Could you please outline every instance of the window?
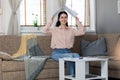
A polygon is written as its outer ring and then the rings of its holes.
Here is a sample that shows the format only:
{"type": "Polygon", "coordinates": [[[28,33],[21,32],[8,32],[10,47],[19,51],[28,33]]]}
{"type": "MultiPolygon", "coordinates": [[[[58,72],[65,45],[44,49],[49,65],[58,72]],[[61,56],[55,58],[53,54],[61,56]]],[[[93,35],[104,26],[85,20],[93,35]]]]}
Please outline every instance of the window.
{"type": "MultiPolygon", "coordinates": [[[[66,0],[66,6],[78,13],[78,16],[83,25],[85,26],[87,31],[91,31],[89,30],[94,31],[95,31],[95,0],[66,0]]],[[[69,17],[68,21],[69,25],[75,25],[75,20],[74,19],[76,18],[74,18],[69,14],[68,13],[69,17]]]]}
{"type": "MultiPolygon", "coordinates": [[[[84,23],[84,15],[85,9],[84,11],[85,7],[85,0],[66,0],[66,6],[78,13],[78,17],[79,17],[81,22],[84,23]]],[[[73,17],[69,14],[67,15],[69,16],[68,19],[69,17],[68,21],[69,25],[75,25],[75,21],[73,17]]]]}
{"type": "Polygon", "coordinates": [[[45,16],[46,12],[46,8],[45,10],[46,6],[46,0],[22,0],[22,2],[20,6],[20,25],[25,26],[35,25],[33,23],[36,19],[38,24],[39,25],[45,25],[46,21],[46,14],[45,16]]]}
{"type": "MultiPolygon", "coordinates": [[[[37,18],[39,27],[40,26],[44,25],[47,23],[45,22],[50,20],[47,20],[46,19],[46,14],[49,15],[47,17],[52,16],[47,14],[49,14],[50,13],[46,13],[46,11],[48,8],[49,11],[48,7],[46,8],[46,5],[50,5],[45,3],[49,3],[52,1],[50,0],[23,0],[20,7],[20,24],[23,26],[30,26],[31,24],[32,28],[28,27],[27,28],[25,27],[21,27],[21,32],[24,31],[22,32],[27,32],[29,29],[30,33],[31,31],[35,32],[35,30],[33,28],[33,21],[36,16],[37,18]],[[47,1],[49,2],[46,2],[47,1]]],[[[90,31],[95,32],[95,0],[66,0],[66,6],[78,13],[78,16],[83,25],[86,26],[86,31],[88,32],[90,31]]],[[[75,18],[74,18],[68,13],[69,18],[68,21],[69,25],[75,25],[75,18]]],[[[56,5],[56,3],[51,4],[54,5],[56,5]]],[[[51,7],[49,7],[49,8],[53,8],[51,7]]],[[[40,30],[42,30],[41,28],[40,30]]]]}

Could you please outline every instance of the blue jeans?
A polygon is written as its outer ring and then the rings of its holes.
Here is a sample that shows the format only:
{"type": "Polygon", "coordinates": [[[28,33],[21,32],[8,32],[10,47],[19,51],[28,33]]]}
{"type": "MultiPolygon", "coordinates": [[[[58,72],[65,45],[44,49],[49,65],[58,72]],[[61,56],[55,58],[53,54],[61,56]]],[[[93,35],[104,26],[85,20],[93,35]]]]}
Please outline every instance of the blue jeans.
{"type": "MultiPolygon", "coordinates": [[[[56,61],[58,62],[59,60],[59,58],[63,58],[67,57],[72,58],[79,58],[79,54],[76,53],[72,53],[70,49],[65,49],[67,48],[63,49],[54,49],[51,55],[51,58],[56,61]]],[[[75,73],[75,63],[73,62],[68,61],[67,63],[66,61],[66,65],[68,72],[69,75],[74,75],[75,73]]]]}

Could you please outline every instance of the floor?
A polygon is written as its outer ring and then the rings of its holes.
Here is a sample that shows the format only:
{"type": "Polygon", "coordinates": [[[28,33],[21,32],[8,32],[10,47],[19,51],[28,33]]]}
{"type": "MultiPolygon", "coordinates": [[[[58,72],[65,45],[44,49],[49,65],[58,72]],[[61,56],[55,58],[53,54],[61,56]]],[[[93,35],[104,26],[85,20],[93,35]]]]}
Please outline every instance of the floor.
{"type": "MultiPolygon", "coordinates": [[[[120,80],[120,79],[110,78],[107,80],[120,80]]],[[[98,80],[102,80],[100,79],[95,79],[98,80]]]]}
{"type": "Polygon", "coordinates": [[[120,80],[120,79],[110,78],[107,80],[120,80]]]}
{"type": "MultiPolygon", "coordinates": [[[[120,80],[120,79],[110,78],[107,80],[120,80]]],[[[102,80],[100,79],[93,79],[96,80],[102,80]]],[[[64,80],[68,80],[70,79],[66,79],[64,80]]]]}

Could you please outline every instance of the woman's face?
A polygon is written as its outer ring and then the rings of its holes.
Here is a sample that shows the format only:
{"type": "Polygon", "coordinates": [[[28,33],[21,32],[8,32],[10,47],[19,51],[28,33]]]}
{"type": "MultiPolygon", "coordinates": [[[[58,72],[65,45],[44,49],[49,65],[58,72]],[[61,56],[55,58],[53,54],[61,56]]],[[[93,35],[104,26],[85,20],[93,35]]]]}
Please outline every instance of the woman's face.
{"type": "Polygon", "coordinates": [[[66,25],[68,18],[68,16],[67,15],[63,13],[62,15],[61,13],[59,20],[61,24],[62,25],[66,25]]]}

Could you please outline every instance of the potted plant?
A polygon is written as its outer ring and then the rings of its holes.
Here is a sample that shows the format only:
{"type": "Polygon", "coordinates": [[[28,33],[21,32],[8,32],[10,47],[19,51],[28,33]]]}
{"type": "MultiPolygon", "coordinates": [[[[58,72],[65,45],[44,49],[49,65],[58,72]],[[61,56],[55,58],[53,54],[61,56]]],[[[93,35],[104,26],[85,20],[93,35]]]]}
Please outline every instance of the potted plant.
{"type": "Polygon", "coordinates": [[[38,14],[36,14],[32,13],[32,14],[34,18],[33,19],[33,23],[34,27],[38,27],[38,14]]]}

